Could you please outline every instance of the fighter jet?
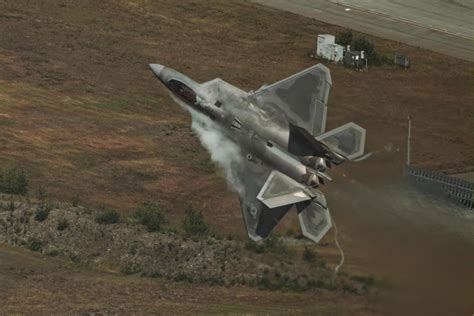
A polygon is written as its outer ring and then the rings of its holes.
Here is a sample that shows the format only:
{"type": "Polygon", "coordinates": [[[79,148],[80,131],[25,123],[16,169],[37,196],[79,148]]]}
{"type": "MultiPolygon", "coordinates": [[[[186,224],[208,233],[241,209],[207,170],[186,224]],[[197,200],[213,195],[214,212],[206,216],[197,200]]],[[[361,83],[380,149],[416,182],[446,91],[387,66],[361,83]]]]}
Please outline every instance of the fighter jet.
{"type": "Polygon", "coordinates": [[[325,132],[328,95],[332,83],[329,69],[320,63],[270,85],[266,85],[255,91],[246,92],[230,84],[219,78],[199,84],[180,72],[158,64],[149,64],[151,69],[155,75],[170,91],[174,99],[192,112],[208,119],[217,130],[239,147],[242,160],[241,164],[233,166],[233,173],[240,183],[238,191],[245,226],[251,240],[257,241],[267,237],[282,217],[295,205],[303,235],[318,243],[333,225],[324,194],[320,190],[320,185],[332,180],[326,170],[333,165],[338,165],[347,160],[355,160],[363,155],[366,133],[365,129],[352,122],[348,123],[333,130],[325,132]]]}

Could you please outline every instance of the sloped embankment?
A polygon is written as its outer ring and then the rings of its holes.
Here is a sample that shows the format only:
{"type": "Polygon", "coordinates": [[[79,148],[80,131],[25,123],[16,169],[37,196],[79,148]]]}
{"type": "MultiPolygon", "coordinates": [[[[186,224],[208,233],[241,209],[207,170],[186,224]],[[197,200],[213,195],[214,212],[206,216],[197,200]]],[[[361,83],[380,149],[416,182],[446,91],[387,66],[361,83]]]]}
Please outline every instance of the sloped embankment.
{"type": "Polygon", "coordinates": [[[50,256],[64,256],[75,262],[98,269],[117,270],[126,274],[139,274],[152,277],[162,277],[179,281],[226,285],[242,284],[271,289],[302,290],[319,289],[336,290],[340,289],[354,293],[363,293],[367,288],[362,281],[351,279],[347,275],[335,277],[321,260],[295,260],[296,253],[294,249],[288,249],[279,240],[279,253],[271,252],[259,253],[241,241],[210,236],[190,238],[176,232],[148,232],[143,226],[129,223],[98,224],[91,213],[81,207],[62,205],[50,210],[48,216],[38,221],[38,204],[25,201],[13,203],[5,200],[0,204],[0,242],[23,246],[50,256]]]}

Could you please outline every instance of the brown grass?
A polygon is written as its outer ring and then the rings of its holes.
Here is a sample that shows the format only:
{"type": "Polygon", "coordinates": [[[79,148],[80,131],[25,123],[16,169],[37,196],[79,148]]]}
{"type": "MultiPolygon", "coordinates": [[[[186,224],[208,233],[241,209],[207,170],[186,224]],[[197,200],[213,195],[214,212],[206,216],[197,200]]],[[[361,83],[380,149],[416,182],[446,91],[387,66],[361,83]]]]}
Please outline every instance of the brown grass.
{"type": "MultiPolygon", "coordinates": [[[[218,76],[244,89],[255,89],[264,83],[270,83],[315,63],[305,56],[318,33],[337,33],[340,28],[302,17],[250,4],[231,1],[183,1],[176,5],[171,1],[146,2],[137,0],[79,4],[44,1],[34,7],[11,1],[2,5],[6,17],[0,18],[0,58],[3,67],[0,77],[0,125],[1,163],[25,165],[29,171],[34,186],[44,185],[56,199],[67,200],[78,194],[86,205],[104,204],[128,211],[148,197],[160,198],[171,214],[181,214],[183,204],[195,204],[223,229],[243,230],[233,223],[240,221],[238,203],[210,162],[207,154],[191,131],[187,114],[175,105],[147,68],[148,63],[158,62],[183,71],[199,81],[206,81],[218,76]]],[[[406,115],[413,117],[414,162],[442,169],[462,169],[469,165],[472,134],[468,119],[473,101],[472,84],[468,69],[472,67],[470,63],[386,40],[370,37],[381,53],[406,52],[411,58],[414,66],[408,70],[389,67],[372,68],[367,72],[358,72],[330,64],[334,84],[330,100],[329,127],[353,120],[368,128],[368,149],[379,153],[372,160],[384,169],[387,163],[401,165],[403,159],[406,115]],[[385,152],[388,145],[394,149],[389,153],[385,152]]]]}
{"type": "MultiPolygon", "coordinates": [[[[319,33],[338,33],[341,28],[306,18],[240,1],[171,1],[119,0],[70,2],[50,0],[35,2],[7,0],[0,5],[0,165],[19,164],[27,169],[34,189],[44,185],[53,199],[67,201],[78,195],[85,206],[107,205],[125,212],[132,210],[147,198],[158,198],[173,221],[177,221],[188,204],[203,210],[205,215],[218,230],[244,235],[237,195],[228,189],[220,173],[212,167],[208,155],[191,131],[189,116],[178,107],[148,69],[148,63],[161,63],[181,71],[200,82],[219,77],[246,90],[259,88],[261,84],[273,82],[315,63],[306,55],[319,33]]],[[[352,120],[368,129],[367,148],[375,153],[371,158],[369,170],[363,163],[359,173],[369,172],[369,179],[388,178],[400,174],[404,159],[406,116],[411,115],[413,122],[413,163],[448,171],[464,170],[473,166],[473,103],[472,63],[368,35],[380,53],[402,52],[411,57],[413,68],[406,70],[386,66],[359,72],[330,64],[333,82],[328,119],[328,129],[352,120]]],[[[285,219],[280,230],[294,226],[294,219],[285,219]]],[[[336,262],[337,258],[332,249],[326,251],[330,262],[336,262]]],[[[336,175],[344,171],[332,170],[336,175]]]]}

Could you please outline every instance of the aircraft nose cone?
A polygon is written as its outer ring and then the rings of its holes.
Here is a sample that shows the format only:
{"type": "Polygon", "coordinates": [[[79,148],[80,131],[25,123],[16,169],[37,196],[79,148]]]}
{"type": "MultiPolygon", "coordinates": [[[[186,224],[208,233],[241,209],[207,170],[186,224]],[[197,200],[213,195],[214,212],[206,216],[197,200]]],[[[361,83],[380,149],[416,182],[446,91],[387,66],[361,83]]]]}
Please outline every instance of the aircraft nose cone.
{"type": "Polygon", "coordinates": [[[163,65],[159,64],[149,64],[149,66],[156,76],[159,76],[164,67],[163,65]]]}

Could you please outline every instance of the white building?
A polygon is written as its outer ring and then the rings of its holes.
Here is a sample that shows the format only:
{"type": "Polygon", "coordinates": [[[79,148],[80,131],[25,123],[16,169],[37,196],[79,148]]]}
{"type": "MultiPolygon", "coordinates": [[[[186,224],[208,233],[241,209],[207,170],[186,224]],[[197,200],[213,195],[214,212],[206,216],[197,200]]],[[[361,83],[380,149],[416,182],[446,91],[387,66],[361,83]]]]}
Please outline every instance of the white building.
{"type": "Polygon", "coordinates": [[[320,34],[317,39],[316,56],[332,61],[336,62],[342,62],[344,49],[341,45],[335,43],[335,36],[330,34],[320,34]]]}

